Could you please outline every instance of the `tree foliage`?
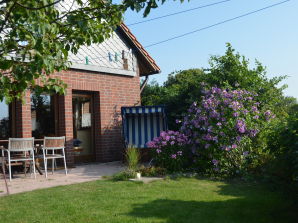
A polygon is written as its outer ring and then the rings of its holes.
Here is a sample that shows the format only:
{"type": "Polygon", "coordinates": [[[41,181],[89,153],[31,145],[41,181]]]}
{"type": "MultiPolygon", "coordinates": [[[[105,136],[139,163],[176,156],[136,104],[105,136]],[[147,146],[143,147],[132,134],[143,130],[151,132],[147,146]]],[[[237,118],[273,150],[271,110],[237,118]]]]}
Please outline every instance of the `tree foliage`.
{"type": "Polygon", "coordinates": [[[163,104],[167,106],[169,117],[169,124],[172,129],[176,129],[179,127],[175,123],[175,119],[180,119],[194,101],[200,100],[202,93],[202,82],[205,87],[216,86],[222,88],[227,88],[234,90],[239,88],[254,92],[258,94],[258,99],[266,109],[272,110],[278,117],[286,116],[287,112],[295,103],[294,98],[283,96],[283,90],[286,86],[280,86],[281,81],[285,79],[285,76],[270,78],[267,77],[266,68],[260,62],[256,61],[254,67],[251,67],[249,60],[234,50],[230,44],[227,44],[227,48],[225,54],[222,56],[211,56],[209,62],[210,68],[202,70],[203,69],[194,69],[186,70],[170,74],[167,81],[161,86],[156,83],[147,85],[142,95],[142,104],[144,105],[163,104]]]}
{"type": "Polygon", "coordinates": [[[157,83],[153,81],[143,89],[145,90],[142,93],[142,105],[153,105],[162,104],[166,105],[168,116],[168,121],[170,129],[177,129],[177,126],[175,122],[176,119],[181,119],[183,114],[187,109],[195,100],[201,96],[201,84],[200,84],[203,80],[204,72],[200,69],[192,69],[188,70],[176,72],[170,74],[167,81],[161,86],[157,83]]]}
{"type": "Polygon", "coordinates": [[[40,1],[32,0],[0,0],[0,102],[5,97],[8,102],[14,99],[21,99],[26,88],[33,89],[37,92],[48,91],[53,91],[57,93],[64,93],[65,85],[62,81],[48,77],[55,71],[59,71],[67,69],[70,65],[68,61],[68,56],[69,52],[76,54],[82,45],[90,45],[93,43],[102,43],[104,39],[109,38],[117,26],[122,22],[123,14],[128,8],[138,11],[144,9],[144,16],[148,15],[151,8],[156,8],[160,2],[164,4],[165,0],[125,0],[120,3],[115,3],[110,0],[44,0],[40,1]],[[42,83],[36,82],[39,77],[42,83]]]}

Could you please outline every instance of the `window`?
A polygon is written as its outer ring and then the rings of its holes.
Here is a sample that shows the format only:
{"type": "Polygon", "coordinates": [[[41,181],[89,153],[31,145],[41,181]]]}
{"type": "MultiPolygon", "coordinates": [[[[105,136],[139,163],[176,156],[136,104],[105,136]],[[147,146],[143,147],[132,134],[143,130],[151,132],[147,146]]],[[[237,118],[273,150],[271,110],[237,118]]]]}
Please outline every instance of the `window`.
{"type": "Polygon", "coordinates": [[[32,136],[36,138],[42,138],[45,136],[54,136],[55,134],[55,119],[54,100],[54,96],[46,95],[48,94],[37,95],[33,93],[32,95],[31,93],[31,110],[32,132],[32,136]]]}
{"type": "Polygon", "coordinates": [[[10,134],[10,120],[9,109],[9,105],[8,105],[3,101],[4,102],[0,102],[0,139],[5,139],[9,138],[10,134]]]}
{"type": "Polygon", "coordinates": [[[89,97],[85,98],[81,96],[79,97],[74,97],[73,100],[73,104],[74,118],[75,129],[79,130],[82,129],[87,128],[91,128],[91,98],[89,97]]]}

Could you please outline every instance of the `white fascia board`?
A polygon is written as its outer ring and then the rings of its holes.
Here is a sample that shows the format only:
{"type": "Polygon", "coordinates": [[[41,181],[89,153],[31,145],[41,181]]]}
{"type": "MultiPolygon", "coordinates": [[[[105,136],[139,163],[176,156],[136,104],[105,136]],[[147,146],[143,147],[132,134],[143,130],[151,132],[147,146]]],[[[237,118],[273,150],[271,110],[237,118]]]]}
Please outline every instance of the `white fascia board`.
{"type": "Polygon", "coordinates": [[[75,69],[90,71],[94,71],[96,72],[112,74],[119,75],[132,76],[136,76],[136,72],[134,71],[123,70],[119,69],[104,67],[102,67],[94,65],[88,65],[84,64],[72,63],[72,66],[71,64],[70,68],[75,69]]]}

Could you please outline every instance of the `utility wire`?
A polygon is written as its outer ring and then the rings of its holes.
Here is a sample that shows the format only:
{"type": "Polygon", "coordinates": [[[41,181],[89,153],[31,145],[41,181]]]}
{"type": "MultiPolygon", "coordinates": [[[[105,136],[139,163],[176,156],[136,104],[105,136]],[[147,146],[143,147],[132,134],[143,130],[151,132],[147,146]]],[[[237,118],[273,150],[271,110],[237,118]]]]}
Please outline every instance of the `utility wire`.
{"type": "Polygon", "coordinates": [[[225,1],[221,1],[210,4],[205,5],[201,6],[186,10],[177,12],[175,13],[173,13],[161,16],[150,19],[137,22],[126,25],[128,26],[132,26],[144,23],[149,22],[160,19],[176,15],[184,13],[191,11],[192,11],[208,7],[220,4],[231,1],[233,0],[223,0],[225,1]]]}
{"type": "Polygon", "coordinates": [[[171,38],[161,41],[145,46],[145,48],[148,48],[157,45],[173,40],[189,35],[214,27],[231,21],[244,17],[257,13],[261,11],[263,11],[267,9],[272,8],[274,7],[285,3],[290,1],[292,0],[287,0],[274,4],[270,5],[266,7],[261,8],[257,10],[246,13],[232,18],[204,27],[190,32],[182,34],[182,35],[175,36],[171,38]]]}

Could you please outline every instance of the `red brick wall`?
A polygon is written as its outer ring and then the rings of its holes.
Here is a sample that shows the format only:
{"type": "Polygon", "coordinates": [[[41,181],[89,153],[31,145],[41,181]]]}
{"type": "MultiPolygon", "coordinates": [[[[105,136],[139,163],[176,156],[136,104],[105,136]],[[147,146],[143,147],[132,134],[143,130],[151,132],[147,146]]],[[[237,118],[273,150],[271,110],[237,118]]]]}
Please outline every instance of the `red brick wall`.
{"type": "Polygon", "coordinates": [[[31,110],[30,95],[30,91],[27,91],[24,96],[23,102],[21,101],[17,101],[15,104],[16,109],[15,114],[16,120],[15,125],[15,135],[12,136],[14,137],[21,137],[25,138],[28,137],[32,137],[32,133],[31,114],[31,110]]]}
{"type": "Polygon", "coordinates": [[[123,144],[121,134],[121,106],[132,106],[140,103],[140,80],[138,76],[134,77],[119,75],[114,75],[76,70],[70,70],[54,74],[68,84],[67,92],[65,96],[59,96],[59,135],[65,135],[68,143],[67,156],[68,154],[68,162],[72,164],[74,160],[72,154],[68,149],[71,148],[73,136],[72,103],[72,92],[77,90],[82,91],[89,91],[93,92],[94,98],[94,133],[95,137],[94,141],[96,161],[104,162],[118,160],[122,158],[123,144]]]}

